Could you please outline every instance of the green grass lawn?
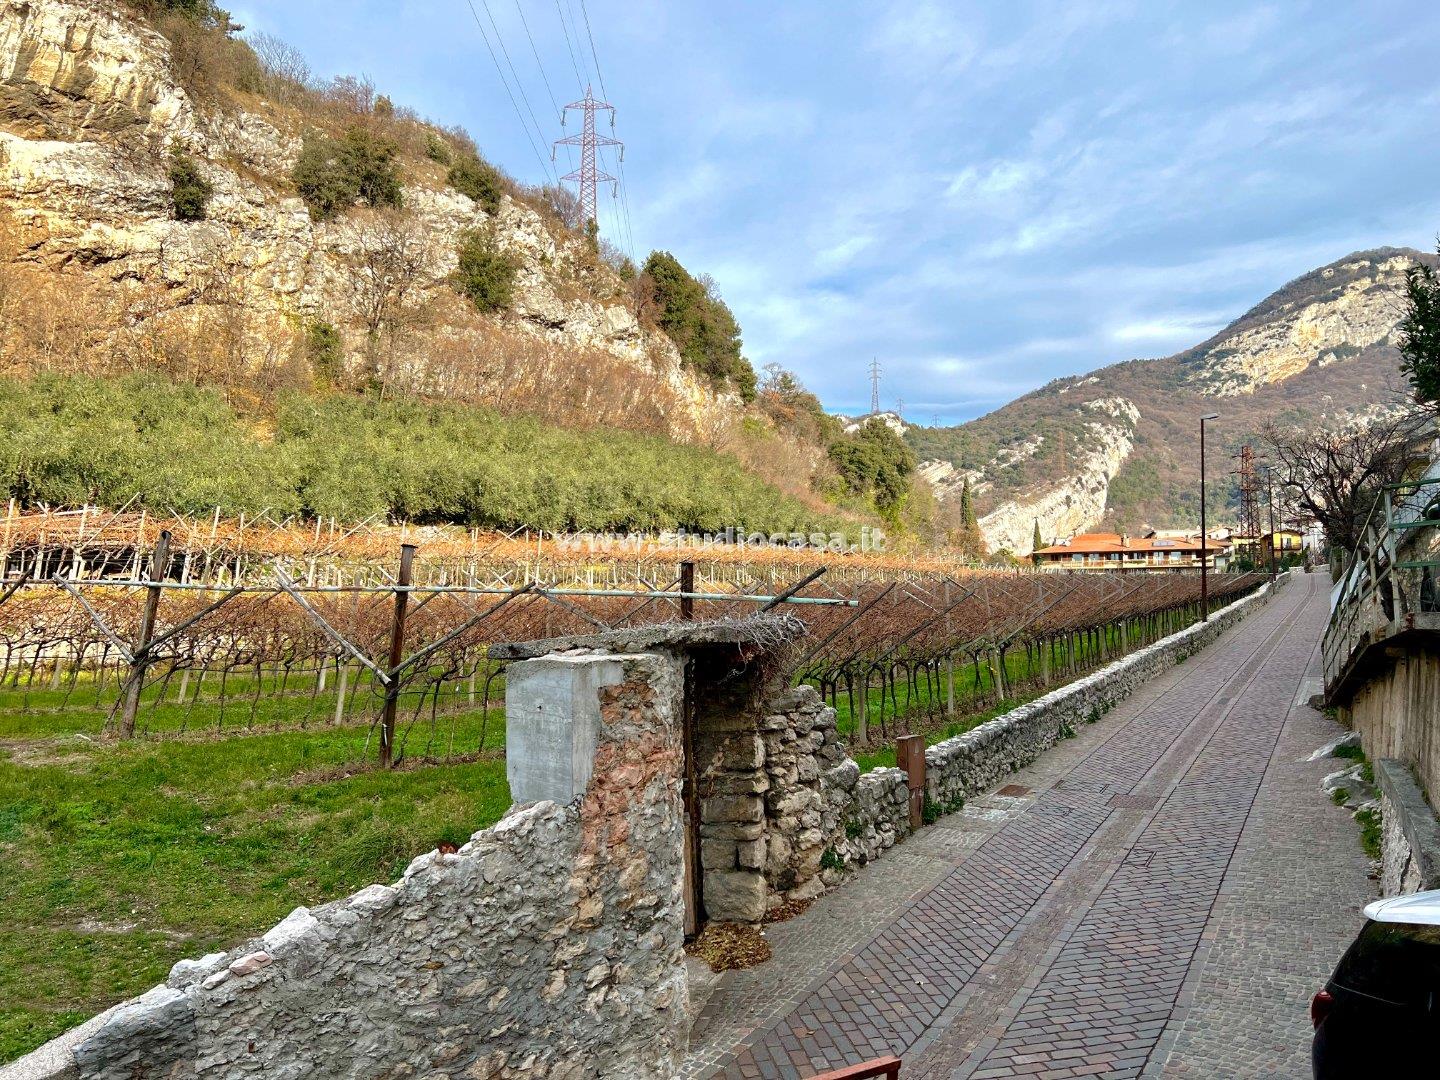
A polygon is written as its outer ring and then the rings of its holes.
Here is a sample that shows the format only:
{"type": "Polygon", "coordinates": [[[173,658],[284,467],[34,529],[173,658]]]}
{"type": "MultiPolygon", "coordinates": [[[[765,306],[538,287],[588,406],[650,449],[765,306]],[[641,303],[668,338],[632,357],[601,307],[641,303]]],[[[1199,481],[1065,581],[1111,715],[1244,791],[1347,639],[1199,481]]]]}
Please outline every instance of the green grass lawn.
{"type": "MultiPolygon", "coordinates": [[[[147,688],[139,719],[140,738],[125,743],[101,736],[117,690],[115,681],[24,676],[0,686],[0,842],[5,920],[0,926],[0,1061],[11,1060],[98,1011],[161,981],[175,960],[231,947],[268,928],[296,906],[333,900],[372,882],[393,880],[412,857],[446,841],[458,843],[497,820],[510,803],[504,768],[503,680],[493,682],[488,722],[463,681],[444,684],[432,719],[432,699],[403,701],[400,725],[405,766],[392,772],[375,769],[373,686],[352,676],[345,723],[335,725],[336,681],[319,690],[314,674],[241,673],[227,676],[222,706],[219,675],[147,688]]],[[[956,717],[948,723],[908,722],[931,743],[960,733],[1039,695],[1021,649],[1007,658],[1013,696],[997,704],[983,667],[978,687],[968,666],[956,670],[956,717]]],[[[855,748],[861,769],[895,764],[893,745],[855,748]]],[[[839,724],[843,736],[853,736],[854,720],[841,694],[839,724]]],[[[877,717],[879,688],[870,701],[877,717]]]]}
{"type": "MultiPolygon", "coordinates": [[[[492,711],[481,752],[479,710],[440,714],[432,738],[427,710],[406,744],[411,757],[452,746],[468,760],[377,771],[369,705],[355,708],[353,725],[332,727],[297,699],[275,697],[273,686],[261,686],[265,723],[281,727],[223,739],[207,736],[218,706],[204,700],[190,711],[189,736],[153,736],[126,743],[97,739],[109,703],[91,687],[60,708],[61,692],[0,690],[0,858],[3,862],[5,920],[0,929],[0,1062],[16,1057],[101,1009],[161,981],[174,960],[237,944],[281,919],[295,906],[332,900],[372,882],[393,880],[411,858],[445,840],[458,843],[499,818],[510,802],[503,761],[503,719],[492,711]]],[[[181,707],[146,709],[141,720],[156,732],[176,731],[181,707]]],[[[236,727],[249,710],[233,709],[236,727]]]]}

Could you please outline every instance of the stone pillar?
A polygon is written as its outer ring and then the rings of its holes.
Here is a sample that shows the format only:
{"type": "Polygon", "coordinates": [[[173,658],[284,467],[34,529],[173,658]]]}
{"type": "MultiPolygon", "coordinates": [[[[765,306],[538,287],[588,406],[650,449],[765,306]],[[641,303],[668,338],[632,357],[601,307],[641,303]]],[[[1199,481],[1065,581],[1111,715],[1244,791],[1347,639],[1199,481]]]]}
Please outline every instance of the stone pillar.
{"type": "Polygon", "coordinates": [[[762,920],[766,911],[766,885],[763,870],[766,858],[765,793],[770,785],[764,769],[764,749],[752,715],[700,710],[695,733],[696,774],[701,818],[699,829],[701,851],[702,893],[705,915],[712,921],[752,923],[762,920]]]}
{"type": "Polygon", "coordinates": [[[552,655],[512,664],[506,674],[506,771],[512,798],[517,804],[548,800],[567,804],[584,793],[591,779],[598,737],[601,729],[600,689],[623,682],[623,667],[618,659],[604,654],[552,655]]]}

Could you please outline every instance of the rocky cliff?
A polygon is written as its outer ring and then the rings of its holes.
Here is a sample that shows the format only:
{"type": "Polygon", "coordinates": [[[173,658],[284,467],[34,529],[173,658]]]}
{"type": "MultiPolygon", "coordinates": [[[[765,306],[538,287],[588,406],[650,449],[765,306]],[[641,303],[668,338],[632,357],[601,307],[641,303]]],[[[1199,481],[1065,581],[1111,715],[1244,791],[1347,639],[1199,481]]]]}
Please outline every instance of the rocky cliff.
{"type": "MultiPolygon", "coordinates": [[[[670,339],[638,323],[619,276],[592,254],[589,244],[511,188],[492,213],[445,184],[445,169],[419,155],[402,160],[403,215],[383,216],[356,210],[331,221],[314,221],[289,181],[305,131],[334,118],[307,116],[258,95],[228,92],[200,101],[176,76],[171,42],[125,8],[96,0],[0,0],[0,210],[13,264],[81,281],[128,340],[198,320],[218,307],[238,314],[248,364],[261,363],[316,321],[338,328],[353,366],[366,341],[365,310],[393,280],[376,281],[376,265],[398,248],[405,261],[399,304],[412,316],[387,344],[392,376],[430,391],[502,396],[511,367],[500,356],[524,352],[532,382],[584,349],[645,380],[650,396],[666,398],[667,424],[692,427],[726,402],[684,368],[670,339]],[[502,315],[483,316],[464,305],[447,284],[462,234],[481,229],[518,267],[513,302],[502,315]],[[176,151],[189,155],[213,190],[204,221],[175,221],[170,171],[176,151]]],[[[445,134],[407,119],[439,140],[445,134]]]]}
{"type": "Polygon", "coordinates": [[[1268,417],[1299,423],[1341,423],[1403,398],[1394,340],[1405,268],[1430,257],[1408,249],[1386,248],[1352,254],[1289,283],[1207,341],[1169,358],[1128,361],[1087,374],[1058,380],[986,416],[952,429],[911,428],[907,437],[922,459],[921,471],[943,500],[957,498],[963,478],[969,479],[989,546],[1028,554],[1037,520],[1045,541],[1102,525],[1136,530],[1145,526],[1190,525],[1198,520],[1198,415],[1217,411],[1222,417],[1211,426],[1212,477],[1221,492],[1234,468],[1231,457],[1268,417]]]}

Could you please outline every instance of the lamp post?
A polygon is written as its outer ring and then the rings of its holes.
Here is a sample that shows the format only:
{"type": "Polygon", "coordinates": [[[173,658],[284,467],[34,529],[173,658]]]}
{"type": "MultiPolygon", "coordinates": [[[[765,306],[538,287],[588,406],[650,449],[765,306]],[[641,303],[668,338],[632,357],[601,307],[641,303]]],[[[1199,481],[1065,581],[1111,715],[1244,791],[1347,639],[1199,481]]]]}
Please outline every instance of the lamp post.
{"type": "Polygon", "coordinates": [[[1267,481],[1267,494],[1269,510],[1269,530],[1270,534],[1269,571],[1270,582],[1273,584],[1277,577],[1276,554],[1276,539],[1275,506],[1273,488],[1273,470],[1270,465],[1266,465],[1265,470],[1267,481]]]}
{"type": "Polygon", "coordinates": [[[1205,423],[1218,418],[1218,414],[1211,413],[1200,416],[1200,513],[1201,535],[1200,567],[1201,573],[1201,621],[1208,621],[1208,533],[1206,503],[1206,474],[1205,423]]]}

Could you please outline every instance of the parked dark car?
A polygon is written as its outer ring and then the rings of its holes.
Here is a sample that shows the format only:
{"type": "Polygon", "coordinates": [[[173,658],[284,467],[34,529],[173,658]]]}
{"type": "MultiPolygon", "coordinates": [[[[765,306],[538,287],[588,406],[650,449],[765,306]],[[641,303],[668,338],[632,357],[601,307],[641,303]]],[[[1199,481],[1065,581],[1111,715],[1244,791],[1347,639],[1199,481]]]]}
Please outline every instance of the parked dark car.
{"type": "Polygon", "coordinates": [[[1367,922],[1325,986],[1311,1001],[1311,1018],[1315,1027],[1311,1061],[1316,1080],[1356,1080],[1360,1078],[1440,1076],[1440,890],[1375,901],[1364,909],[1367,922]]]}

